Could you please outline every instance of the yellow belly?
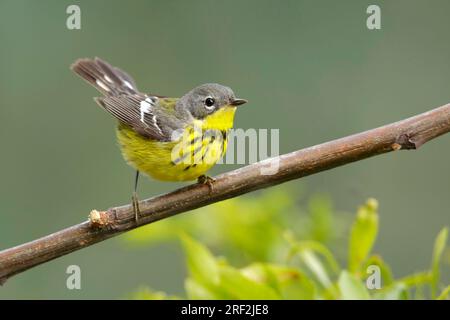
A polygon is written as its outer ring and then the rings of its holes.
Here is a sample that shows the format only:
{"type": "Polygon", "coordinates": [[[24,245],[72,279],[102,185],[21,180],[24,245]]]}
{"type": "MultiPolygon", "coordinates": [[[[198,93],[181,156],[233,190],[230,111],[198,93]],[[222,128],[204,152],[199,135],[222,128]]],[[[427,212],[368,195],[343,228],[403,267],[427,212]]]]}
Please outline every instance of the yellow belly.
{"type": "Polygon", "coordinates": [[[226,130],[218,130],[218,134],[213,134],[214,138],[191,128],[187,128],[180,139],[174,142],[159,142],[149,139],[143,137],[126,125],[120,124],[117,130],[117,137],[123,155],[125,159],[131,166],[144,173],[156,179],[166,181],[185,181],[194,180],[205,173],[215,165],[218,160],[222,157],[226,150],[227,144],[226,130]]]}

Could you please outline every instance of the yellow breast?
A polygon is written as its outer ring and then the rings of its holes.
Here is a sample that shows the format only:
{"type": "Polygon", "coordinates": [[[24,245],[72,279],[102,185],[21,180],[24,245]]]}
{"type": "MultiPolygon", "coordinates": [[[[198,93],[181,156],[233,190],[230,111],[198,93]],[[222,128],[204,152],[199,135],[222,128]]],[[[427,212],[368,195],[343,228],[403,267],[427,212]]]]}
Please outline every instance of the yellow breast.
{"type": "Polygon", "coordinates": [[[123,124],[118,125],[117,136],[124,157],[129,164],[138,170],[156,179],[166,181],[185,181],[194,180],[205,173],[216,164],[217,161],[224,155],[227,145],[227,132],[232,126],[236,107],[224,107],[202,120],[196,120],[185,128],[179,139],[175,141],[165,142],[156,141],[143,137],[127,126],[123,124]]]}

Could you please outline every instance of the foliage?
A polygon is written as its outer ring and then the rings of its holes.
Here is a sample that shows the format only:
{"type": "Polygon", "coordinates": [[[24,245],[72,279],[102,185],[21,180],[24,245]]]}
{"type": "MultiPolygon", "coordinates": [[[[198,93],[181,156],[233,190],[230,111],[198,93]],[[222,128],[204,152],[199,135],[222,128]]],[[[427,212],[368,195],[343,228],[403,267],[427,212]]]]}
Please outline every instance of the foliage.
{"type": "MultiPolygon", "coordinates": [[[[192,299],[409,299],[430,297],[436,299],[447,299],[450,294],[450,286],[440,288],[440,266],[449,230],[445,227],[436,238],[430,270],[417,273],[395,280],[390,268],[379,255],[373,254],[372,250],[378,233],[378,202],[372,198],[359,208],[348,233],[347,259],[342,255],[332,253],[343,240],[345,219],[337,219],[329,199],[323,196],[313,196],[305,209],[299,206],[294,197],[285,189],[276,188],[265,192],[264,196],[231,199],[200,210],[194,214],[181,216],[139,229],[126,236],[127,242],[140,245],[180,238],[186,257],[188,276],[185,282],[185,298],[192,299]],[[227,258],[215,256],[208,247],[222,251],[227,258]],[[346,260],[346,267],[341,266],[340,260],[346,260]]],[[[135,293],[133,297],[139,299],[174,299],[179,298],[145,288],[135,293]]],[[[338,216],[347,216],[344,212],[338,216]]]]}

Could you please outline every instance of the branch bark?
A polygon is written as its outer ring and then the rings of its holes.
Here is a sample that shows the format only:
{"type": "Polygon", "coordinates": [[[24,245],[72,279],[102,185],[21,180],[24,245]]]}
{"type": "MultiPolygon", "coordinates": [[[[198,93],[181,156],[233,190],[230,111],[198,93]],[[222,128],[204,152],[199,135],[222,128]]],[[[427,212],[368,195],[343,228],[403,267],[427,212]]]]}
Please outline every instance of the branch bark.
{"type": "Polygon", "coordinates": [[[211,189],[206,185],[195,184],[161,195],[140,202],[141,218],[136,222],[131,205],[110,208],[106,211],[92,211],[89,220],[38,239],[0,252],[0,283],[5,281],[10,277],[38,265],[143,225],[216,202],[234,197],[253,191],[303,177],[346,164],[384,153],[404,149],[416,149],[426,142],[450,131],[450,103],[425,113],[381,127],[282,155],[278,157],[246,166],[216,177],[211,189]],[[272,175],[262,175],[261,170],[276,163],[280,166],[277,173],[272,175]]]}

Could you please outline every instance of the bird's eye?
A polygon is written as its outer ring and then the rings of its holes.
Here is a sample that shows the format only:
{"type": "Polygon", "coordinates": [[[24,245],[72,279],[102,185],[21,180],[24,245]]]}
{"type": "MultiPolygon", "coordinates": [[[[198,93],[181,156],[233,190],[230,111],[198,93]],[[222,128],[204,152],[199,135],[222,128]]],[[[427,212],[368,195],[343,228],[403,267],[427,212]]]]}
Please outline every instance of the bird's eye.
{"type": "Polygon", "coordinates": [[[206,107],[208,108],[206,109],[212,109],[213,105],[214,107],[215,101],[212,97],[208,97],[204,100],[206,101],[204,102],[206,107]]]}

